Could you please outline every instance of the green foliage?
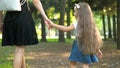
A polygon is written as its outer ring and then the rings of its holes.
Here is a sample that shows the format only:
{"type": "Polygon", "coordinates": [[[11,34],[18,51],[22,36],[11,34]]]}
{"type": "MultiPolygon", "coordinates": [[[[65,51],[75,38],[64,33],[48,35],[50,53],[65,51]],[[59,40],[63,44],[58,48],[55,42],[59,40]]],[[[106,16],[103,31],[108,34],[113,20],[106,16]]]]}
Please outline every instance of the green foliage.
{"type": "MultiPolygon", "coordinates": [[[[8,46],[2,47],[0,44],[0,68],[13,68],[12,65],[13,65],[13,61],[14,55],[13,56],[15,48],[14,46],[8,46]]],[[[27,67],[28,68],[30,68],[28,64],[27,67]]],[[[1,44],[1,40],[0,38],[0,42],[1,44]]]]}
{"type": "Polygon", "coordinates": [[[0,63],[0,68],[12,68],[12,64],[13,63],[6,61],[2,63],[0,63]]]}
{"type": "Polygon", "coordinates": [[[102,15],[99,13],[93,12],[96,23],[97,26],[101,33],[103,31],[103,27],[101,26],[103,26],[102,19],[102,15]]]}

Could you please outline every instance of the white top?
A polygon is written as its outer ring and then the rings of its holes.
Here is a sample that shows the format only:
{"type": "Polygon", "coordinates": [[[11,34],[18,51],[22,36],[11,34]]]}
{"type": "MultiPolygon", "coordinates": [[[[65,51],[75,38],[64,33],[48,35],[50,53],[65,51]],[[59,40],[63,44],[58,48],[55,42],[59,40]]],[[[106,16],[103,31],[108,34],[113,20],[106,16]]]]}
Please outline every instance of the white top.
{"type": "Polygon", "coordinates": [[[73,25],[76,30],[77,26],[77,22],[73,23],[73,25]]]}
{"type": "Polygon", "coordinates": [[[73,22],[74,29],[75,27],[75,33],[74,31],[76,37],[77,35],[77,29],[76,31],[77,26],[77,22],[75,22],[74,24],[73,22]]]}

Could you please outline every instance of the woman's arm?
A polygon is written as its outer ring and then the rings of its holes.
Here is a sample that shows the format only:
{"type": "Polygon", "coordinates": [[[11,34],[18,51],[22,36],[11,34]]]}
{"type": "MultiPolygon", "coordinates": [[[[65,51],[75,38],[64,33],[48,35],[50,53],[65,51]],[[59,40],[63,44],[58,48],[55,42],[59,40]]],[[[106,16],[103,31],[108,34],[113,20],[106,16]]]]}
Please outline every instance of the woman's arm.
{"type": "Polygon", "coordinates": [[[32,0],[33,4],[39,12],[40,12],[44,19],[48,19],[48,18],[45,13],[42,5],[40,1],[41,0],[32,0]]]}
{"type": "Polygon", "coordinates": [[[46,15],[42,5],[40,0],[32,0],[33,4],[36,8],[41,14],[43,18],[44,22],[47,26],[49,28],[48,24],[50,21],[46,15]]]}

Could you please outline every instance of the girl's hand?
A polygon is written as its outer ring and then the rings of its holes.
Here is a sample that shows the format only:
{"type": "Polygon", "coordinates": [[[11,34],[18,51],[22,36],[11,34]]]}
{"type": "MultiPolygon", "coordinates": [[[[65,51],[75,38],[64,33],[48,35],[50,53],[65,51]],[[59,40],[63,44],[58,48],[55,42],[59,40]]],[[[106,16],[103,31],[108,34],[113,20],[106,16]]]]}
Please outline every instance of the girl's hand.
{"type": "Polygon", "coordinates": [[[102,54],[103,55],[100,49],[97,54],[98,57],[101,58],[102,58],[102,54]]]}

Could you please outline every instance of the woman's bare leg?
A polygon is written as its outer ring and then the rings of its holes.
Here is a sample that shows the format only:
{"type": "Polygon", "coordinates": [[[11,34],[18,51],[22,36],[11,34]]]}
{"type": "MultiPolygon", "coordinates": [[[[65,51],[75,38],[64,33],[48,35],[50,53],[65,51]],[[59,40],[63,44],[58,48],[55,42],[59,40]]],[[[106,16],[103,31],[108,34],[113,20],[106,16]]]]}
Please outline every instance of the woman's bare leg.
{"type": "Polygon", "coordinates": [[[76,68],[76,62],[72,61],[70,61],[70,68],[76,68]]]}
{"type": "Polygon", "coordinates": [[[25,58],[23,54],[22,61],[22,68],[26,68],[25,58]]]}
{"type": "Polygon", "coordinates": [[[13,66],[13,68],[21,68],[22,66],[23,60],[24,50],[24,46],[16,46],[14,59],[13,66]]]}

